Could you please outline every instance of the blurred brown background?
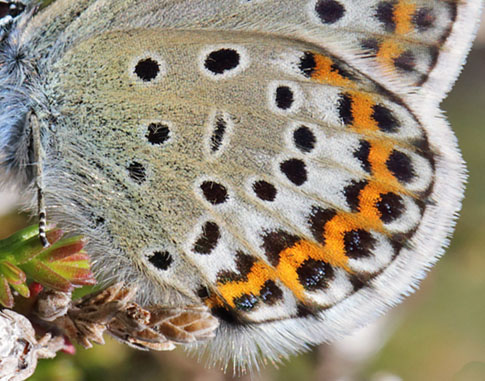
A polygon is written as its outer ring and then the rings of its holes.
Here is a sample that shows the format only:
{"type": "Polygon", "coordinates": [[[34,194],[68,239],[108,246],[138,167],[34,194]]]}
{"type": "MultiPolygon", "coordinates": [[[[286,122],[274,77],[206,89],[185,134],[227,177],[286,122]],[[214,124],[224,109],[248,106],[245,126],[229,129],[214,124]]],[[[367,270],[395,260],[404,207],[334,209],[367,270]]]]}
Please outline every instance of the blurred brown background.
{"type": "MultiPolygon", "coordinates": [[[[322,346],[309,353],[293,358],[276,368],[269,366],[257,375],[243,377],[244,380],[283,380],[375,381],[422,380],[485,381],[485,25],[482,25],[479,37],[457,84],[443,105],[460,143],[469,171],[469,180],[462,212],[450,247],[423,283],[419,291],[373,326],[333,346],[322,346]]],[[[107,344],[87,351],[79,348],[75,356],[61,354],[54,360],[42,360],[32,380],[39,381],[126,381],[228,380],[238,379],[215,370],[207,370],[180,350],[158,353],[138,352],[108,339],[107,344]]],[[[4,236],[25,224],[24,217],[14,213],[0,219],[0,236],[4,236]]],[[[0,214],[11,202],[0,194],[0,214]]]]}

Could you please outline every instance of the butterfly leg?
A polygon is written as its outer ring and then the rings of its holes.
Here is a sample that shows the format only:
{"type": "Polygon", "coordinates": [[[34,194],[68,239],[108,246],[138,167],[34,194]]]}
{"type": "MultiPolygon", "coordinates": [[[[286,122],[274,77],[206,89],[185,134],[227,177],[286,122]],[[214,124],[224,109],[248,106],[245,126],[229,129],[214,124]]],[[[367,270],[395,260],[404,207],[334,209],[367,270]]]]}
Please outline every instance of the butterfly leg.
{"type": "Polygon", "coordinates": [[[35,186],[37,189],[38,213],[39,225],[39,238],[43,246],[46,247],[50,246],[46,236],[46,211],[44,191],[43,180],[43,161],[41,140],[40,127],[39,122],[35,114],[33,113],[29,116],[30,122],[33,146],[33,153],[35,165],[35,186]]]}

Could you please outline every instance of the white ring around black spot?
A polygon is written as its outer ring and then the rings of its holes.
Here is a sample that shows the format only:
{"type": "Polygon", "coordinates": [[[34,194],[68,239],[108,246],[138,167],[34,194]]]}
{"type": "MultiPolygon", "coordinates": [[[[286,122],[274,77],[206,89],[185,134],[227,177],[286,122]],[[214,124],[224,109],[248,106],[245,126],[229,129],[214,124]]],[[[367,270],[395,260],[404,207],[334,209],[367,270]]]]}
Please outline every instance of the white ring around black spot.
{"type": "Polygon", "coordinates": [[[147,52],[135,57],[131,60],[128,68],[130,77],[138,83],[146,85],[151,85],[159,82],[166,74],[166,63],[158,54],[150,52],[147,52]]]}
{"type": "Polygon", "coordinates": [[[218,45],[213,45],[205,47],[199,54],[198,63],[200,71],[206,76],[214,80],[221,80],[233,77],[239,74],[249,66],[249,56],[246,49],[240,46],[229,44],[222,44],[218,45]]]}

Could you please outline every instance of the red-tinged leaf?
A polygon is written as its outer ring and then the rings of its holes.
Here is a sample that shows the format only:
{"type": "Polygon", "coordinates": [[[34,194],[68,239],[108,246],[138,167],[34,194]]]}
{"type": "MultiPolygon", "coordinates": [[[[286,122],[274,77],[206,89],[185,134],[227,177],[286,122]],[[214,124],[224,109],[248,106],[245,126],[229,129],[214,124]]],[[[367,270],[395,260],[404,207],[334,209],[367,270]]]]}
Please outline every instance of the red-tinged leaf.
{"type": "Polygon", "coordinates": [[[71,264],[58,263],[49,265],[52,270],[60,275],[69,281],[74,284],[87,285],[92,285],[96,283],[93,275],[89,267],[87,268],[83,267],[73,266],[71,264]]]}
{"type": "Polygon", "coordinates": [[[12,308],[14,304],[14,301],[13,296],[11,292],[10,287],[6,279],[3,275],[0,275],[0,302],[3,306],[8,308],[12,308]]]}
{"type": "Polygon", "coordinates": [[[0,272],[6,279],[11,285],[18,285],[22,284],[26,282],[26,275],[21,269],[14,265],[6,261],[2,261],[4,262],[0,262],[0,272]]]}
{"type": "Polygon", "coordinates": [[[17,291],[21,296],[25,298],[29,298],[30,296],[30,291],[28,286],[24,283],[16,285],[17,284],[11,284],[11,287],[17,291]]]}
{"type": "Polygon", "coordinates": [[[39,256],[39,259],[43,261],[47,261],[51,262],[63,260],[65,258],[77,253],[82,250],[86,243],[78,238],[73,242],[64,242],[64,240],[60,241],[58,245],[54,245],[39,256]]]}
{"type": "Polygon", "coordinates": [[[51,288],[55,290],[67,292],[73,290],[73,285],[69,281],[41,262],[36,261],[32,261],[22,265],[21,267],[29,277],[45,286],[51,288]]]}
{"type": "MultiPolygon", "coordinates": [[[[47,250],[43,247],[38,236],[34,236],[28,240],[23,242],[15,247],[12,248],[12,252],[14,256],[14,264],[22,264],[27,262],[38,256],[47,250]]],[[[59,229],[55,229],[47,232],[47,238],[50,243],[53,244],[61,238],[64,233],[59,229]]],[[[50,248],[46,249],[49,250],[50,248]]]]}

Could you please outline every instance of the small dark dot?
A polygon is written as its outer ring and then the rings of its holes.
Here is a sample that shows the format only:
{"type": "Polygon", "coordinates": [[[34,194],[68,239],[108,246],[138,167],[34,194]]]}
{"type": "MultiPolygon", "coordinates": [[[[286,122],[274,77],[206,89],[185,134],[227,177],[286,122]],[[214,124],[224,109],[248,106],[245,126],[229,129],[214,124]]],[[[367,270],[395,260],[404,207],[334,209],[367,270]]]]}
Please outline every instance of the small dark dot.
{"type": "Polygon", "coordinates": [[[257,196],[259,198],[265,201],[274,201],[275,198],[277,193],[275,186],[265,181],[261,180],[261,181],[254,182],[252,186],[253,190],[257,196]]]}
{"type": "Polygon", "coordinates": [[[297,148],[303,152],[307,153],[315,148],[316,139],[314,134],[307,126],[302,126],[294,131],[293,136],[294,141],[297,148]]]}
{"type": "Polygon", "coordinates": [[[340,118],[344,124],[348,126],[352,124],[354,122],[354,118],[352,112],[352,97],[348,94],[344,93],[339,98],[337,107],[338,109],[340,118]]]}
{"type": "Polygon", "coordinates": [[[323,245],[325,244],[325,225],[336,216],[336,211],[332,209],[325,209],[318,206],[313,206],[308,221],[310,225],[310,229],[315,240],[319,243],[323,245]]]}
{"type": "Polygon", "coordinates": [[[289,109],[292,105],[294,101],[294,97],[293,92],[288,86],[279,86],[276,90],[276,95],[275,99],[276,105],[279,109],[285,110],[289,109]]]}
{"type": "Polygon", "coordinates": [[[433,27],[436,20],[436,17],[431,8],[424,7],[426,8],[421,8],[416,11],[413,17],[413,23],[415,24],[419,31],[423,32],[433,27]]]}
{"type": "Polygon", "coordinates": [[[344,236],[344,245],[347,257],[355,259],[368,257],[372,255],[372,251],[374,248],[376,240],[369,232],[361,229],[358,229],[346,232],[344,236]]]}
{"type": "Polygon", "coordinates": [[[134,71],[137,76],[142,80],[146,82],[151,81],[156,78],[160,71],[160,64],[156,61],[151,58],[145,58],[147,59],[140,60],[135,67],[134,71]]]}
{"type": "Polygon", "coordinates": [[[160,270],[166,270],[169,268],[173,261],[173,259],[171,255],[168,251],[155,251],[152,256],[148,259],[151,264],[152,264],[160,270]]]}
{"type": "Polygon", "coordinates": [[[371,146],[369,142],[365,140],[361,140],[360,143],[359,147],[355,152],[354,150],[353,156],[359,160],[363,169],[368,173],[371,173],[371,165],[369,160],[370,150],[371,146]]]}
{"type": "Polygon", "coordinates": [[[283,298],[283,293],[281,289],[277,286],[273,280],[267,280],[264,284],[260,291],[260,296],[264,303],[268,305],[274,305],[275,303],[283,298]]]}
{"type": "Polygon", "coordinates": [[[386,165],[389,170],[400,182],[407,183],[411,181],[416,175],[409,156],[399,151],[393,150],[391,154],[386,162],[386,165]]]}
{"type": "Polygon", "coordinates": [[[385,223],[389,223],[399,218],[402,214],[404,210],[404,203],[401,197],[394,193],[390,192],[385,194],[380,195],[380,199],[376,202],[376,206],[381,215],[381,220],[385,223]]]}
{"type": "Polygon", "coordinates": [[[398,56],[399,57],[394,58],[394,64],[397,68],[402,70],[406,72],[411,72],[415,70],[416,62],[416,60],[414,54],[410,51],[406,51],[402,53],[398,56]]]}
{"type": "Polygon", "coordinates": [[[140,185],[146,180],[146,170],[144,166],[140,163],[135,161],[133,161],[128,167],[127,169],[129,173],[129,175],[133,181],[140,185]]]}
{"type": "Polygon", "coordinates": [[[333,0],[318,0],[315,6],[315,9],[321,21],[326,24],[331,24],[336,22],[344,16],[345,10],[344,6],[337,1],[333,0]]]}
{"type": "Polygon", "coordinates": [[[240,61],[240,55],[236,50],[232,49],[226,48],[211,52],[206,58],[204,64],[205,68],[213,73],[218,75],[222,74],[227,71],[231,70],[235,68],[239,65],[240,61]]]}
{"type": "Polygon", "coordinates": [[[214,205],[220,204],[226,202],[228,199],[227,189],[222,185],[215,182],[209,181],[204,181],[200,186],[204,196],[207,201],[214,205]]]}
{"type": "Polygon", "coordinates": [[[252,294],[245,294],[233,300],[233,301],[237,310],[244,311],[249,311],[253,309],[258,303],[258,301],[257,297],[252,294]]]}
{"type": "Polygon", "coordinates": [[[222,141],[227,127],[227,123],[226,122],[222,116],[218,116],[215,120],[215,124],[213,134],[212,134],[210,143],[211,145],[211,151],[214,152],[218,151],[222,144],[222,141]]]}
{"type": "Polygon", "coordinates": [[[196,292],[197,296],[202,299],[205,299],[209,297],[210,295],[208,288],[204,286],[201,286],[196,292]]]}
{"type": "Polygon", "coordinates": [[[384,1],[379,3],[377,7],[376,14],[377,19],[383,24],[386,31],[390,32],[394,32],[396,25],[394,19],[394,13],[396,2],[394,1],[384,1]]]}
{"type": "Polygon", "coordinates": [[[305,163],[299,159],[290,159],[280,164],[280,169],[286,176],[291,182],[298,186],[300,186],[307,181],[307,172],[305,163]]]}
{"type": "Polygon", "coordinates": [[[324,262],[319,260],[315,260],[310,258],[310,259],[305,260],[297,270],[298,277],[300,282],[303,286],[305,290],[310,291],[315,291],[320,289],[324,289],[328,287],[328,283],[333,277],[333,270],[330,265],[324,262]]]}
{"type": "Polygon", "coordinates": [[[300,239],[299,237],[291,234],[282,230],[276,230],[278,231],[267,232],[262,236],[263,242],[262,247],[268,260],[270,264],[276,267],[279,262],[281,252],[285,250],[294,246],[300,239]]]}
{"type": "Polygon", "coordinates": [[[146,137],[150,143],[154,145],[158,145],[162,144],[168,140],[170,133],[169,127],[167,125],[160,123],[151,123],[148,127],[148,131],[146,137]]]}
{"type": "Polygon", "coordinates": [[[304,75],[309,78],[310,78],[314,71],[316,67],[316,65],[315,54],[311,52],[305,52],[303,56],[301,58],[300,57],[299,68],[303,75],[304,75]]]}
{"type": "Polygon", "coordinates": [[[360,203],[360,192],[369,184],[365,179],[361,181],[352,181],[350,185],[349,185],[344,188],[344,194],[346,198],[347,203],[352,211],[355,212],[359,211],[360,203]]]}
{"type": "Polygon", "coordinates": [[[377,123],[379,129],[384,132],[388,133],[392,133],[397,131],[399,127],[399,124],[397,119],[391,111],[387,107],[380,105],[374,105],[372,108],[373,112],[372,117],[377,123]]]}
{"type": "Polygon", "coordinates": [[[220,238],[220,231],[219,227],[216,223],[212,222],[205,222],[202,228],[202,233],[195,243],[193,249],[196,253],[201,254],[209,254],[213,251],[217,244],[220,238]]]}

